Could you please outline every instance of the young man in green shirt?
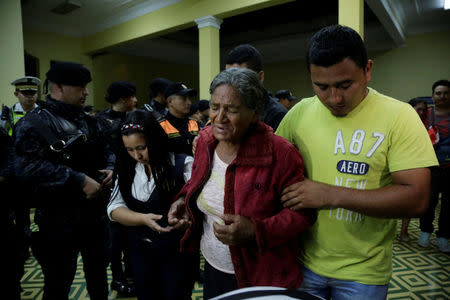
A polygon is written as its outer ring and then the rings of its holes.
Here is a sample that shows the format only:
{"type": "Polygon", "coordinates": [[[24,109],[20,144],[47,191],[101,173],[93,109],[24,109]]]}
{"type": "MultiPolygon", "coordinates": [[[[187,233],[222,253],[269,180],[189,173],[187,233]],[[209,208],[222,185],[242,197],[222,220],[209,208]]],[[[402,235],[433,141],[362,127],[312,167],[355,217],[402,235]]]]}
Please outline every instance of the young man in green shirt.
{"type": "Polygon", "coordinates": [[[396,217],[417,216],[425,211],[428,204],[430,176],[429,166],[437,165],[437,161],[430,140],[422,123],[410,105],[381,94],[368,87],[373,63],[368,57],[363,41],[357,32],[350,28],[338,25],[321,29],[312,37],[307,54],[307,64],[316,96],[304,99],[290,110],[281,123],[276,133],[284,137],[298,147],[304,159],[308,179],[286,188],[283,192],[282,200],[285,206],[295,210],[306,208],[318,208],[318,219],[310,230],[302,236],[303,254],[301,258],[304,265],[304,281],[300,289],[321,297],[337,299],[385,299],[391,274],[392,244],[395,234],[396,217]]]}

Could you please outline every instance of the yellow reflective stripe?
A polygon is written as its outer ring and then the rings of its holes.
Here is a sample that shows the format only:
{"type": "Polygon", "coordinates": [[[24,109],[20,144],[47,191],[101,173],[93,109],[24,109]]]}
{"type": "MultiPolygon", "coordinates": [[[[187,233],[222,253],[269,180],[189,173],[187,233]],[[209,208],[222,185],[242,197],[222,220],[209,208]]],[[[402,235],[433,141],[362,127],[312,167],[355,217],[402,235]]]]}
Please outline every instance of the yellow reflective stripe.
{"type": "Polygon", "coordinates": [[[179,132],[177,132],[168,134],[167,135],[169,139],[172,138],[180,137],[181,136],[179,132]]]}
{"type": "Polygon", "coordinates": [[[13,118],[14,126],[25,114],[22,113],[18,114],[13,111],[12,110],[13,118]]]}
{"type": "Polygon", "coordinates": [[[8,130],[8,135],[11,136],[12,136],[13,130],[13,126],[26,114],[22,113],[17,113],[13,110],[11,109],[13,124],[12,123],[8,130]]]}

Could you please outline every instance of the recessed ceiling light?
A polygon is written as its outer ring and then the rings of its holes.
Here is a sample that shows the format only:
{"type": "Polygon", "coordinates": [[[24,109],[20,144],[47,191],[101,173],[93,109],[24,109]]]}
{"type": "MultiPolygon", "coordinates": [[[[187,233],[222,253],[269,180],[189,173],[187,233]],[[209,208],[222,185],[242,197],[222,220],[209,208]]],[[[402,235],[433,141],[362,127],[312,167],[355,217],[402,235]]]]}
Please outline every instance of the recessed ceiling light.
{"type": "Polygon", "coordinates": [[[65,0],[64,2],[58,5],[54,8],[51,11],[54,13],[64,15],[69,13],[77,9],[81,8],[81,4],[79,1],[73,0],[65,0]]]}

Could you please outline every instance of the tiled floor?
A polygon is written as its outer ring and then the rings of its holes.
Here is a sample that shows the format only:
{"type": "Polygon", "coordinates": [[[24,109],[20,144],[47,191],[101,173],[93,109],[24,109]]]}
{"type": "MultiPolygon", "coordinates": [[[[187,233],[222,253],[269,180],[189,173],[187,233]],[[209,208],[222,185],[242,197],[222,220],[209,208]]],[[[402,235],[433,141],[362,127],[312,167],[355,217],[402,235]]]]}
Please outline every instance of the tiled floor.
{"type": "MultiPolygon", "coordinates": [[[[420,232],[418,219],[412,219],[409,228],[409,232],[411,237],[411,241],[405,243],[398,240],[394,241],[393,276],[390,285],[388,299],[392,300],[409,299],[450,299],[450,255],[442,253],[437,249],[435,236],[433,235],[431,240],[432,246],[427,249],[422,248],[417,245],[417,239],[420,232]]],[[[25,274],[22,281],[23,292],[22,299],[38,300],[42,299],[42,295],[43,277],[39,266],[32,256],[27,262],[25,268],[25,274]]],[[[89,299],[85,287],[84,274],[79,260],[79,267],[71,291],[69,299],[78,300],[85,300],[89,299]]],[[[193,292],[192,299],[203,299],[202,294],[202,285],[196,284],[193,292]]],[[[122,298],[117,296],[115,292],[111,292],[109,299],[131,300],[136,298],[122,298]]],[[[108,278],[111,280],[110,273],[108,278]]]]}
{"type": "Polygon", "coordinates": [[[388,298],[393,300],[406,299],[433,299],[446,300],[450,299],[450,255],[440,252],[437,247],[435,234],[433,234],[431,240],[431,247],[424,249],[417,244],[417,240],[420,232],[418,219],[412,219],[409,228],[409,232],[411,239],[409,242],[402,242],[397,239],[394,243],[393,272],[393,276],[390,283],[388,298]]]}

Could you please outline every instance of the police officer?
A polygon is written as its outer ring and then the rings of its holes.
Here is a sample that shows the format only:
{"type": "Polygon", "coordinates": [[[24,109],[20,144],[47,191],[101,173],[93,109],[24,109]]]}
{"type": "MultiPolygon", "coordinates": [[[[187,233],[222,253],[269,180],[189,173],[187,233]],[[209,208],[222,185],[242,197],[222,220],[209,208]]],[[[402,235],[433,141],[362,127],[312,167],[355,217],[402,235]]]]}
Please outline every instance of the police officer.
{"type": "Polygon", "coordinates": [[[38,97],[38,91],[40,83],[40,79],[35,77],[30,76],[26,76],[15,80],[10,84],[15,86],[15,90],[14,95],[18,98],[18,102],[13,105],[12,107],[2,106],[1,120],[0,122],[1,126],[5,128],[9,135],[12,136],[13,129],[18,120],[24,116],[28,112],[32,110],[37,106],[36,102],[38,97]]]}
{"type": "Polygon", "coordinates": [[[102,189],[111,186],[114,156],[109,149],[101,132],[100,122],[82,110],[88,94],[86,86],[91,80],[91,75],[88,69],[79,64],[68,62],[57,62],[46,74],[46,82],[44,86],[51,92],[43,105],[27,114],[17,123],[14,138],[15,153],[13,167],[17,177],[33,187],[36,197],[35,202],[36,208],[35,221],[40,230],[32,239],[33,254],[41,265],[44,276],[44,300],[52,299],[67,300],[76,269],[78,253],[82,255],[83,265],[88,291],[91,299],[107,300],[108,292],[106,270],[107,265],[106,238],[105,202],[101,195],[102,189]]]}
{"type": "Polygon", "coordinates": [[[164,120],[160,121],[160,124],[168,136],[170,151],[177,153],[184,153],[191,156],[193,155],[192,148],[192,143],[194,139],[198,134],[199,128],[198,124],[195,120],[187,118],[190,113],[190,108],[192,104],[190,98],[197,94],[196,90],[187,88],[182,82],[177,82],[169,85],[164,93],[167,100],[169,110],[164,120]]]}
{"type": "MultiPolygon", "coordinates": [[[[97,116],[102,122],[105,127],[106,134],[110,140],[110,142],[113,146],[113,151],[115,152],[117,147],[116,144],[121,137],[120,132],[120,125],[125,120],[126,112],[134,110],[137,102],[136,95],[136,87],[133,83],[125,81],[115,81],[109,85],[108,90],[107,88],[105,100],[112,105],[102,112],[97,114],[97,116]]],[[[122,144],[121,139],[118,143],[122,144]]]]}
{"type": "Polygon", "coordinates": [[[288,110],[290,109],[292,105],[292,101],[295,101],[296,99],[289,90],[285,89],[286,90],[278,90],[275,94],[275,98],[277,98],[280,104],[281,104],[288,110]]]}
{"type": "MultiPolygon", "coordinates": [[[[104,133],[106,134],[113,151],[116,155],[118,149],[123,143],[121,138],[120,127],[126,117],[126,113],[135,109],[137,101],[136,96],[136,87],[133,83],[126,81],[116,81],[110,84],[106,92],[105,100],[112,105],[111,107],[96,115],[104,126],[104,133]]],[[[121,296],[130,297],[135,295],[134,285],[127,280],[127,273],[131,273],[127,244],[128,244],[126,232],[126,228],[121,224],[117,222],[108,222],[109,232],[109,239],[108,248],[110,259],[110,265],[112,276],[111,289],[117,291],[121,296]],[[122,260],[125,264],[125,273],[122,266],[122,260]]]]}
{"type": "Polygon", "coordinates": [[[167,104],[167,100],[165,95],[165,91],[172,82],[167,79],[163,78],[156,78],[150,82],[149,87],[149,97],[150,99],[149,104],[144,104],[143,110],[151,111],[157,120],[162,117],[165,117],[168,111],[167,104]]]}
{"type": "MultiPolygon", "coordinates": [[[[21,187],[11,173],[8,179],[8,188],[14,195],[14,207],[10,209],[10,216],[14,223],[15,238],[16,252],[18,273],[21,277],[24,272],[24,264],[26,260],[30,256],[29,247],[31,231],[30,226],[30,209],[25,205],[27,197],[30,197],[30,192],[28,188],[21,187]]],[[[37,107],[38,92],[41,81],[38,77],[26,76],[15,80],[10,84],[15,86],[14,96],[19,100],[13,106],[8,107],[3,104],[0,124],[7,132],[9,136],[12,136],[16,123],[27,113],[37,107]]],[[[1,193],[5,195],[6,193],[1,193]]]]}
{"type": "MultiPolygon", "coordinates": [[[[2,197],[2,208],[0,211],[0,227],[3,233],[2,238],[3,249],[6,255],[2,265],[2,270],[5,275],[4,288],[2,291],[2,295],[5,299],[20,300],[20,280],[23,274],[23,261],[21,257],[20,239],[17,238],[18,232],[14,213],[15,205],[11,198],[3,199],[2,197]]],[[[8,164],[11,147],[11,138],[3,127],[0,127],[0,190],[2,191],[2,195],[11,195],[13,191],[10,184],[10,170],[8,164]]]]}

